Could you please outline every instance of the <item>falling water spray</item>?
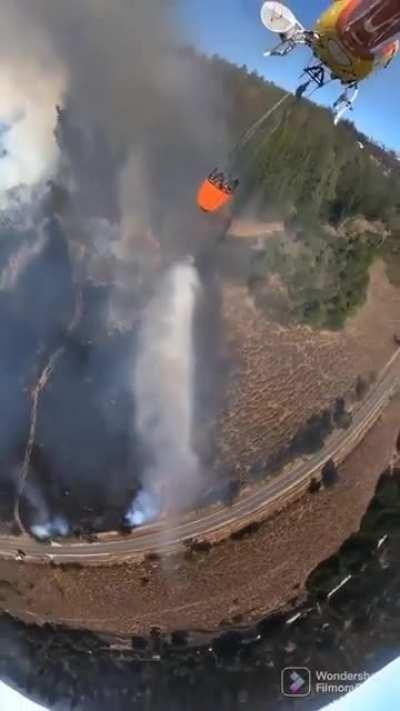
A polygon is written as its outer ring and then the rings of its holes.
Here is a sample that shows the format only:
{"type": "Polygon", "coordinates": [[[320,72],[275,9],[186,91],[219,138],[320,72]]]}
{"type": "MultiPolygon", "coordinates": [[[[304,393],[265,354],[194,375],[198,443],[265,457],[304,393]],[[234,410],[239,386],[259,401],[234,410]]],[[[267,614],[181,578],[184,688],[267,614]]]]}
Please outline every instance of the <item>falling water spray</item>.
{"type": "Polygon", "coordinates": [[[177,511],[192,503],[199,492],[201,481],[201,472],[198,458],[192,447],[194,408],[194,359],[193,324],[196,302],[201,288],[196,268],[188,261],[177,264],[166,273],[155,296],[149,304],[145,314],[139,341],[139,349],[133,381],[137,409],[136,429],[143,446],[147,463],[142,478],[142,489],[133,502],[126,516],[127,523],[134,527],[154,520],[163,512],[177,511]]]}

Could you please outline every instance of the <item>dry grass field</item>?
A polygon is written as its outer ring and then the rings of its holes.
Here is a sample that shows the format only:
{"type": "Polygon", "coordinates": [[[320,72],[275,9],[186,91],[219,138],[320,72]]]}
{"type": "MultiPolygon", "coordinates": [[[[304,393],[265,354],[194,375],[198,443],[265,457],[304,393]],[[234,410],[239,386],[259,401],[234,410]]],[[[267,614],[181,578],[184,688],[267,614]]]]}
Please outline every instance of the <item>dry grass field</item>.
{"type": "Polygon", "coordinates": [[[257,309],[245,286],[226,283],[223,290],[223,314],[232,363],[225,408],[219,423],[219,444],[221,458],[226,465],[244,480],[248,468],[258,460],[285,446],[309,417],[333,405],[336,398],[346,396],[351,407],[351,398],[358,375],[368,380],[373,373],[376,377],[396,350],[393,336],[399,316],[400,292],[388,282],[383,264],[379,261],[371,268],[369,292],[367,302],[340,332],[314,331],[305,326],[283,327],[269,320],[257,309]]]}

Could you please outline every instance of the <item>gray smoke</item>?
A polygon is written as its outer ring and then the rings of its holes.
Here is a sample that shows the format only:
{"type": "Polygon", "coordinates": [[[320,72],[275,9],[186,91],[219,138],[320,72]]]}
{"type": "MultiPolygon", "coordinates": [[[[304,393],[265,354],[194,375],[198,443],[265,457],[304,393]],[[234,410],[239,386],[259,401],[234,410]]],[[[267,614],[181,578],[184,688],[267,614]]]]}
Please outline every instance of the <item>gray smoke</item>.
{"type": "MultiPolygon", "coordinates": [[[[63,0],[3,0],[0,30],[0,64],[11,65],[18,76],[17,87],[28,86],[41,107],[54,116],[55,98],[64,92],[66,106],[85,130],[87,139],[94,124],[101,129],[114,155],[120,162],[120,205],[124,227],[148,219],[149,212],[159,207],[160,200],[172,210],[180,189],[193,177],[200,177],[208,161],[224,151],[224,126],[221,118],[223,105],[217,87],[211,88],[211,80],[206,86],[201,72],[189,66],[175,50],[184,34],[179,12],[179,4],[158,0],[72,0],[67,3],[63,0]],[[147,198],[140,201],[134,197],[138,191],[147,198]],[[33,68],[38,68],[38,77],[32,77],[33,68]]],[[[53,141],[52,126],[46,121],[41,127],[53,141]]],[[[39,133],[35,132],[32,146],[38,146],[39,133]]],[[[26,108],[26,116],[33,113],[26,108]]]]}
{"type": "MultiPolygon", "coordinates": [[[[7,102],[15,113],[7,115],[0,102],[0,120],[6,127],[2,141],[7,154],[7,175],[12,176],[10,161],[18,162],[16,132],[24,130],[21,141],[25,160],[41,161],[34,171],[24,167],[7,180],[6,187],[25,181],[34,183],[51,176],[65,187],[70,199],[60,209],[63,229],[71,243],[83,245],[83,250],[70,250],[72,254],[84,255],[86,277],[101,284],[111,276],[115,286],[108,315],[112,325],[132,330],[139,293],[146,304],[148,284],[155,295],[145,311],[137,365],[126,388],[133,388],[137,409],[136,428],[150,461],[145,468],[142,493],[130,512],[132,523],[154,516],[161,510],[185,506],[199,488],[200,466],[192,449],[194,356],[192,339],[193,317],[199,282],[194,268],[182,260],[197,249],[203,223],[194,203],[197,183],[227,153],[224,100],[209,71],[180,46],[185,41],[179,3],[158,0],[3,0],[0,27],[0,66],[18,76],[18,92],[10,82],[7,102]],[[170,264],[178,264],[158,280],[160,256],[170,264]],[[60,154],[53,133],[58,119],[57,137],[60,154]],[[66,111],[56,113],[56,102],[66,111]]],[[[34,254],[24,251],[3,275],[7,285],[34,254]]]]}

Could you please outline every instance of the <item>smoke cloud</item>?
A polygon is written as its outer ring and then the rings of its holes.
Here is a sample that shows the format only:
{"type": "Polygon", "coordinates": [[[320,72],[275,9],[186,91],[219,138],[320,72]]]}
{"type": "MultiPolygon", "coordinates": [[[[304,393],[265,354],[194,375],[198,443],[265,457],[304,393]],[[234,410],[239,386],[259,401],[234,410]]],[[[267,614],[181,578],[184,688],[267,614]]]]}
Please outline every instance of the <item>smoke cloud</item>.
{"type": "MultiPolygon", "coordinates": [[[[2,100],[6,110],[22,114],[24,99],[28,108],[42,106],[45,113],[54,119],[54,109],[61,92],[65,93],[65,104],[88,132],[94,124],[101,126],[115,156],[120,156],[125,172],[124,183],[129,185],[130,165],[137,171],[130,152],[139,147],[147,162],[146,172],[151,175],[151,186],[143,174],[144,187],[149,197],[160,188],[169,170],[174,170],[172,185],[164,185],[164,195],[177,195],[177,189],[186,183],[201,152],[205,152],[205,162],[213,155],[224,134],[222,120],[216,118],[222,107],[217,87],[205,86],[201,71],[183,66],[182,58],[175,51],[183,31],[179,15],[179,4],[155,0],[116,0],[112,4],[105,0],[65,1],[32,0],[5,0],[2,4],[2,21],[0,29],[0,61],[12,70],[12,79],[2,100]],[[179,165],[184,153],[185,163],[179,165]],[[22,30],[29,26],[29,34],[22,30]]],[[[122,199],[122,209],[129,214],[131,209],[126,199],[122,199]]],[[[44,135],[49,128],[49,119],[40,123],[44,135]]],[[[37,127],[40,117],[35,121],[34,111],[25,111],[37,127]]],[[[32,144],[39,150],[37,133],[32,144]]]]}
{"type": "MultiPolygon", "coordinates": [[[[193,449],[195,357],[192,333],[194,313],[201,286],[198,274],[186,258],[202,249],[201,237],[206,231],[204,218],[196,209],[194,197],[197,183],[227,152],[224,99],[210,72],[189,50],[181,48],[185,40],[179,2],[154,0],[3,0],[0,34],[0,168],[0,202],[9,189],[22,184],[35,185],[51,177],[58,191],[52,194],[62,234],[68,239],[70,259],[83,261],[86,268],[73,270],[83,280],[110,288],[109,309],[104,311],[105,330],[110,326],[131,334],[140,322],[137,351],[125,384],[135,403],[134,431],[144,453],[144,466],[131,475],[140,478],[141,489],[127,516],[133,525],[154,518],[161,511],[180,508],[193,501],[200,487],[201,466],[193,449]]],[[[21,275],[44,246],[40,236],[29,248],[23,245],[0,273],[0,289],[13,291],[21,275]]],[[[56,461],[69,424],[67,405],[51,421],[51,446],[45,456],[56,461]]],[[[70,402],[74,431],[81,413],[84,419],[85,406],[70,402]]],[[[70,393],[82,391],[71,379],[82,377],[79,368],[68,373],[70,393]]],[[[102,477],[100,460],[95,468],[102,477]]]]}
{"type": "Polygon", "coordinates": [[[49,47],[45,37],[38,26],[34,26],[34,31],[31,36],[29,21],[20,2],[10,3],[6,1],[2,8],[4,14],[0,29],[0,208],[6,205],[6,191],[21,185],[32,185],[49,177],[55,169],[58,158],[58,151],[54,135],[56,123],[56,104],[61,103],[65,88],[65,73],[49,47]]]}

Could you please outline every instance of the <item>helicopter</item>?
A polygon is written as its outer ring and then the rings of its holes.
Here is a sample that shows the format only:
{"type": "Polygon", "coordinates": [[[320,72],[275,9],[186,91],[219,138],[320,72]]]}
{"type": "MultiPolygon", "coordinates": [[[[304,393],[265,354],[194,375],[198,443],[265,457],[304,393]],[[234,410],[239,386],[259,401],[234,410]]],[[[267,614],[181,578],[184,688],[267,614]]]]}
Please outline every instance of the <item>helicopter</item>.
{"type": "MultiPolygon", "coordinates": [[[[334,0],[317,21],[312,30],[306,30],[288,7],[276,0],[268,0],[261,6],[261,21],[268,30],[278,35],[280,42],[271,50],[264,52],[264,56],[286,56],[298,47],[309,47],[313,55],[313,61],[304,68],[303,75],[307,80],[300,84],[295,93],[296,100],[300,100],[310,87],[314,91],[333,81],[339,81],[345,89],[332,105],[335,126],[347,111],[352,110],[359,91],[359,84],[373,73],[377,68],[387,68],[400,49],[400,43],[395,37],[400,34],[400,0],[334,0]]],[[[263,114],[244,134],[233,149],[226,168],[215,168],[200,185],[197,195],[197,205],[203,212],[212,214],[219,211],[230,203],[239,185],[239,179],[232,177],[232,171],[237,169],[235,158],[240,150],[255,137],[270,117],[290,95],[290,91],[263,114]]]]}
{"type": "Polygon", "coordinates": [[[279,2],[266,1],[261,8],[261,20],[268,30],[279,35],[280,43],[272,49],[265,52],[264,56],[286,56],[299,46],[306,46],[310,48],[315,60],[304,69],[305,82],[300,85],[296,92],[297,98],[301,98],[311,84],[319,89],[332,81],[338,81],[346,88],[333,105],[335,125],[348,110],[352,110],[359,91],[359,83],[368,77],[378,68],[387,68],[399,50],[400,44],[396,37],[400,32],[400,5],[398,0],[334,0],[318,20],[312,30],[306,30],[288,7],[279,2]]]}

